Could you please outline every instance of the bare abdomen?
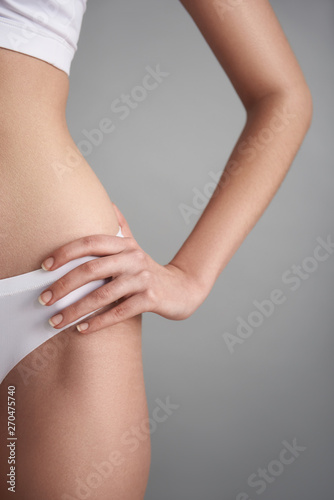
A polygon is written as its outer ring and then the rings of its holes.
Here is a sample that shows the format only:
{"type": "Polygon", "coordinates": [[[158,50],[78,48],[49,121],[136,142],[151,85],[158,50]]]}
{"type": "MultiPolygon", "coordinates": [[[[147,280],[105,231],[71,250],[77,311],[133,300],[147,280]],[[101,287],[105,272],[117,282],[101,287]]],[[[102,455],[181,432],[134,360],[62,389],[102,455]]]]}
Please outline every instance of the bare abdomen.
{"type": "MultiPolygon", "coordinates": [[[[0,498],[13,498],[7,487],[7,389],[10,384],[16,386],[16,500],[47,500],[82,498],[105,500],[142,500],[147,483],[150,461],[150,436],[140,431],[141,438],[128,439],[138,428],[147,429],[148,416],[141,355],[141,315],[90,335],[81,335],[73,326],[59,333],[25,357],[6,377],[0,387],[0,498]]],[[[103,186],[77,149],[61,119],[52,115],[52,105],[43,111],[42,106],[52,102],[53,96],[34,94],[34,77],[37,87],[58,95],[59,86],[67,81],[64,73],[37,59],[0,49],[0,65],[2,73],[0,100],[1,117],[0,132],[0,279],[39,269],[43,260],[56,248],[79,237],[97,233],[117,234],[118,222],[111,202],[103,186]],[[16,93],[11,80],[20,72],[18,89],[16,93]]],[[[1,310],[1,315],[14,313],[1,310]]],[[[30,335],[28,330],[21,335],[30,335]]]]}

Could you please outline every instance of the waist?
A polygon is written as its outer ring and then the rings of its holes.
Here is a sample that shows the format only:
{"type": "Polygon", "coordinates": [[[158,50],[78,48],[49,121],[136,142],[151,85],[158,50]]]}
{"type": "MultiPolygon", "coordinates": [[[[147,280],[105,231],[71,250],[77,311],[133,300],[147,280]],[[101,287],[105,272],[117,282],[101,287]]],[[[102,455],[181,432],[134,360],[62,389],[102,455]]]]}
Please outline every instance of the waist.
{"type": "Polygon", "coordinates": [[[91,234],[117,234],[119,228],[117,217],[107,192],[70,137],[65,134],[52,138],[49,143],[33,141],[30,150],[23,150],[19,140],[12,151],[8,150],[7,155],[1,154],[0,165],[1,182],[0,187],[0,279],[39,269],[43,259],[56,248],[77,238],[91,234]]]}
{"type": "Polygon", "coordinates": [[[64,72],[41,60],[13,51],[0,48],[0,179],[0,279],[39,269],[42,261],[52,250],[79,237],[95,233],[116,234],[118,230],[118,221],[108,194],[76,146],[67,128],[65,111],[69,87],[68,77],[64,72]]]}
{"type": "Polygon", "coordinates": [[[0,126],[4,125],[19,124],[23,121],[31,119],[31,112],[36,117],[43,117],[46,119],[58,119],[63,120],[65,116],[66,105],[69,91],[69,80],[67,74],[44,61],[34,57],[12,50],[0,47],[0,69],[1,73],[0,86],[0,109],[2,114],[2,118],[0,126]]]}

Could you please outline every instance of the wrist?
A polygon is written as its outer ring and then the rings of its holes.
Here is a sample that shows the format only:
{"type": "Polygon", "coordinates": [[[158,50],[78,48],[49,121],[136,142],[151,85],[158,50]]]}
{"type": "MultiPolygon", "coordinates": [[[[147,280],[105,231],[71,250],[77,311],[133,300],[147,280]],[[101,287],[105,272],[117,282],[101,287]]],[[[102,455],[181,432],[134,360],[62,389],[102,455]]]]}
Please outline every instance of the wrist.
{"type": "Polygon", "coordinates": [[[176,269],[179,272],[181,272],[185,280],[191,294],[194,298],[195,302],[198,303],[197,307],[202,304],[212,288],[209,284],[207,280],[204,280],[201,276],[175,260],[172,260],[164,267],[176,269]]]}

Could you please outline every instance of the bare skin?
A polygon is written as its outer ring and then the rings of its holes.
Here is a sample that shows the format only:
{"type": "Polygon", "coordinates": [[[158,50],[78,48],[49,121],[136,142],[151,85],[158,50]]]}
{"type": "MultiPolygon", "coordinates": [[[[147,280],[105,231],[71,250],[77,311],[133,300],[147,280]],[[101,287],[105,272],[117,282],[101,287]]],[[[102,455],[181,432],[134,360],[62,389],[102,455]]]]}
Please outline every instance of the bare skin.
{"type": "MultiPolygon", "coordinates": [[[[6,93],[13,96],[15,114],[5,98],[2,104],[8,119],[5,154],[1,161],[5,179],[4,198],[7,202],[1,210],[4,217],[4,233],[8,233],[15,212],[7,206],[17,192],[12,180],[16,175],[26,195],[14,206],[22,225],[17,225],[13,237],[6,238],[2,261],[4,277],[39,268],[43,260],[53,255],[56,266],[82,255],[106,255],[101,266],[86,268],[80,275],[71,272],[65,280],[50,287],[55,300],[89,280],[104,276],[118,275],[109,285],[107,293],[92,293],[90,297],[63,311],[65,325],[75,320],[80,306],[80,316],[102,306],[108,310],[88,320],[87,334],[73,332],[68,348],[47,366],[48,375],[39,377],[26,388],[21,384],[21,398],[25,420],[21,420],[22,446],[21,470],[26,470],[24,480],[34,493],[44,491],[42,498],[54,498],[73,484],[73,475],[67,473],[69,464],[76,474],[87,474],[93,450],[100,458],[101,450],[110,451],[111,444],[122,432],[131,419],[140,419],[146,414],[140,363],[140,314],[149,310],[171,319],[184,319],[194,312],[205,299],[217,278],[263,213],[281,184],[310,126],[312,115],[312,99],[302,72],[268,0],[229,2],[221,0],[182,0],[183,4],[196,23],[230,79],[247,111],[247,121],[214,194],[192,232],[169,264],[162,266],[153,261],[136,243],[125,220],[121,224],[127,237],[122,240],[111,237],[117,232],[117,214],[101,194],[101,187],[84,161],[79,169],[65,170],[63,181],[51,187],[49,160],[57,157],[66,145],[73,145],[67,131],[64,115],[67,87],[58,93],[61,78],[58,72],[50,91],[58,95],[63,107],[60,116],[47,96],[28,96],[29,105],[42,98],[47,111],[38,116],[36,133],[21,148],[16,126],[19,121],[24,131],[30,130],[31,112],[22,120],[23,107],[19,79],[14,86],[8,83],[6,93]],[[37,219],[41,229],[51,235],[47,240],[36,238],[37,231],[30,231],[37,219]],[[64,217],[74,198],[76,203],[64,228],[64,217]],[[38,212],[31,193],[38,194],[41,200],[38,212]],[[96,420],[105,434],[96,438],[96,420]],[[122,297],[121,303],[109,310],[107,305],[122,297]],[[38,478],[29,476],[33,470],[43,471],[38,478]],[[29,463],[30,452],[35,449],[37,458],[29,463]],[[31,156],[29,171],[22,164],[31,156]],[[51,477],[53,491],[43,477],[51,477]],[[133,379],[140,385],[131,393],[133,379]],[[27,436],[27,421],[34,431],[27,436]],[[86,447],[82,444],[82,436],[87,436],[86,447]],[[103,363],[99,348],[103,345],[103,363]],[[96,210],[91,211],[91,203],[96,204],[96,210]],[[49,387],[53,388],[52,396],[47,392],[49,387]],[[110,426],[110,415],[115,419],[110,426]],[[98,235],[87,239],[88,234],[98,235]],[[36,148],[29,146],[33,140],[36,148]]],[[[96,498],[141,499],[148,471],[149,448],[147,440],[138,454],[128,456],[132,484],[117,476],[116,483],[106,481],[96,498]],[[140,485],[132,491],[126,489],[128,484],[140,485]]],[[[20,383],[13,372],[3,385],[7,386],[9,381],[20,383]]],[[[52,75],[40,65],[44,81],[52,75]]]]}
{"type": "MultiPolygon", "coordinates": [[[[0,471],[7,471],[7,450],[5,443],[7,424],[7,386],[16,386],[17,465],[16,498],[20,500],[60,500],[65,493],[76,498],[77,479],[94,481],[94,464],[109,463],[114,469],[98,488],[92,489],[89,498],[103,500],[112,498],[138,500],[143,498],[148,478],[150,461],[150,436],[141,430],[141,439],[137,438],[138,447],[121,442],[133,428],[144,427],[148,417],[141,353],[141,314],[115,326],[102,329],[92,338],[80,336],[75,327],[66,329],[31,353],[10,372],[0,386],[0,431],[1,435],[0,458],[0,471]]],[[[0,279],[39,269],[43,259],[61,243],[66,243],[77,237],[93,234],[96,230],[104,234],[115,235],[118,230],[118,221],[110,199],[98,179],[76,147],[67,128],[65,113],[69,84],[67,75],[51,65],[35,58],[0,48],[0,108],[1,112],[0,155],[0,212],[1,228],[0,279]]],[[[13,496],[7,489],[3,472],[0,479],[0,497],[4,500],[13,496]]]]}
{"type": "Polygon", "coordinates": [[[247,120],[214,192],[193,230],[169,264],[163,266],[157,263],[141,249],[134,239],[125,219],[119,214],[126,238],[120,241],[97,233],[88,239],[83,237],[59,247],[51,255],[55,261],[52,270],[72,259],[90,254],[107,256],[97,262],[72,271],[47,289],[54,295],[47,305],[51,305],[65,295],[88,281],[113,275],[116,279],[108,284],[103,292],[97,290],[62,311],[63,319],[55,328],[68,324],[98,307],[102,307],[120,298],[126,299],[109,311],[85,322],[85,334],[94,334],[99,328],[114,325],[145,311],[151,311],[169,319],[179,320],[189,317],[206,298],[218,277],[266,209],[285,177],[310,125],[312,117],[312,98],[303,74],[268,0],[229,2],[222,0],[183,0],[182,3],[194,20],[233,84],[247,112],[247,120]]]}

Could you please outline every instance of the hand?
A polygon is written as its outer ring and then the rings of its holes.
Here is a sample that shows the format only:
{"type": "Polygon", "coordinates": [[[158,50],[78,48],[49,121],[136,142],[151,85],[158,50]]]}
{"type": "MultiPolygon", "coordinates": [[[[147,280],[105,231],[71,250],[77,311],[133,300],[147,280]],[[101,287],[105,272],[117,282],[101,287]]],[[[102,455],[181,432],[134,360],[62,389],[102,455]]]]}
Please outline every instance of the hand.
{"type": "Polygon", "coordinates": [[[101,234],[86,236],[64,245],[57,249],[52,255],[55,263],[46,270],[53,270],[76,258],[91,255],[102,257],[89,261],[77,267],[66,274],[41,293],[40,298],[47,291],[52,291],[52,298],[45,305],[51,305],[72,291],[91,281],[113,277],[111,281],[93,291],[85,297],[62,310],[63,320],[53,328],[61,328],[98,309],[119,301],[114,307],[105,312],[88,319],[84,319],[82,324],[77,326],[77,330],[91,333],[123,321],[144,312],[154,312],[168,319],[179,320],[188,318],[198,307],[204,299],[200,286],[194,278],[178,267],[170,263],[166,265],[160,265],[142,250],[134,238],[124,217],[114,204],[124,238],[101,234]]]}

